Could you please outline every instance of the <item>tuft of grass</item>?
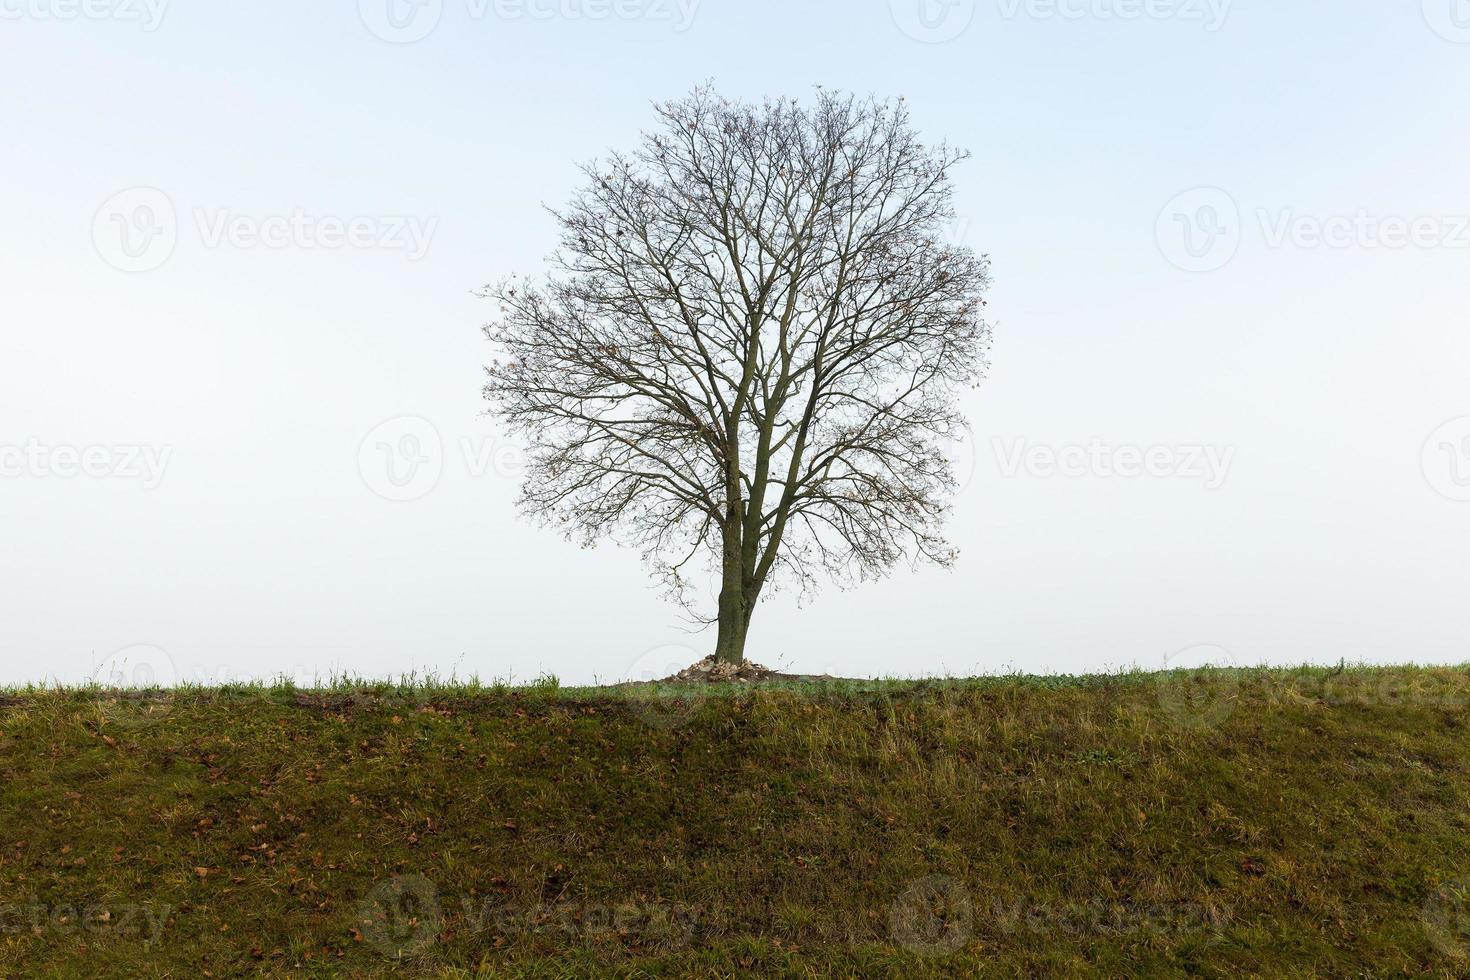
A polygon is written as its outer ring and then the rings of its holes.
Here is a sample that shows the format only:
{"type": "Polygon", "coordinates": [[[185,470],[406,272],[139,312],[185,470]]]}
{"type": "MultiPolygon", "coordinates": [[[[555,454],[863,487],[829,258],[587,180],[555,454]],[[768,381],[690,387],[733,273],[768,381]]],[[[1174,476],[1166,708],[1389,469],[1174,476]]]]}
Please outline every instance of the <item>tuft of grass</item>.
{"type": "Polygon", "coordinates": [[[380,683],[340,676],[309,688],[288,682],[146,691],[23,687],[0,692],[0,975],[602,976],[1443,975],[1470,974],[1470,674],[1465,669],[1348,667],[739,686],[568,688],[548,676],[521,687],[411,675],[380,683]]]}

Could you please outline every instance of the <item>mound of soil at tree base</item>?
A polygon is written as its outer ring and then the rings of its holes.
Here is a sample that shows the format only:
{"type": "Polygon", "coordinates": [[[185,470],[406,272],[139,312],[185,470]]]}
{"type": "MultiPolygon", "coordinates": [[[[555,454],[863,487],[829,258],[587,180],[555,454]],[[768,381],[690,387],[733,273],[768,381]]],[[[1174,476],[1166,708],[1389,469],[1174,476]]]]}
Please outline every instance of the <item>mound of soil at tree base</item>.
{"type": "Polygon", "coordinates": [[[749,661],[738,666],[723,662],[710,655],[674,674],[652,683],[663,684],[708,684],[753,683],[776,681],[792,682],[835,681],[844,680],[828,675],[804,675],[779,672],[749,661]]]}

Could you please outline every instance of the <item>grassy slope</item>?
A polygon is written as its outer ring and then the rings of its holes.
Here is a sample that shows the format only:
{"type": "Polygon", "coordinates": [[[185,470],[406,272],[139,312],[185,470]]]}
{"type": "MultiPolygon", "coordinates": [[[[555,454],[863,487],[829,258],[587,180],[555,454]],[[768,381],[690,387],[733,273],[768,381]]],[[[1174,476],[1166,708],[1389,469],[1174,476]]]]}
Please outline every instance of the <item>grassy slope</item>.
{"type": "Polygon", "coordinates": [[[97,692],[15,692],[0,699],[0,975],[211,975],[475,971],[530,976],[785,973],[915,976],[1060,974],[1464,975],[1470,938],[1455,882],[1470,872],[1470,677],[1463,669],[1215,674],[1201,684],[1185,676],[894,684],[728,693],[686,701],[560,690],[387,689],[305,693],[282,688],[178,692],[166,698],[120,698],[97,692]]]}

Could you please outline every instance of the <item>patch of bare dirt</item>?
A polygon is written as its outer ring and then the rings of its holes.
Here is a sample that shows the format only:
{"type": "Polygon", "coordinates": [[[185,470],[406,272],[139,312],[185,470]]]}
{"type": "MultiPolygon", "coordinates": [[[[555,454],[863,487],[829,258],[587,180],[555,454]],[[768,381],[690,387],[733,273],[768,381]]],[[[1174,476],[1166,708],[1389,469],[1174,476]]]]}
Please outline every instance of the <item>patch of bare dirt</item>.
{"type": "Polygon", "coordinates": [[[837,681],[843,679],[825,675],[808,675],[785,673],[748,661],[738,666],[719,661],[711,655],[670,676],[651,683],[700,685],[705,684],[755,683],[777,681],[792,682],[837,681]]]}

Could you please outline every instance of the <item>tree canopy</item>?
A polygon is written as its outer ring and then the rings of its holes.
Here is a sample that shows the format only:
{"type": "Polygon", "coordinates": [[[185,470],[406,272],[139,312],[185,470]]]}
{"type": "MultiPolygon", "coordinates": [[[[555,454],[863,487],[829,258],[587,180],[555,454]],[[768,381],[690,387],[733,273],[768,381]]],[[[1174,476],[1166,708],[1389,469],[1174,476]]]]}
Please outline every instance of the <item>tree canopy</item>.
{"type": "Polygon", "coordinates": [[[989,260],[948,239],[954,216],[951,171],[967,154],[918,140],[904,102],[818,91],[814,101],[735,102],[702,87],[686,98],[656,106],[658,124],[631,150],[585,165],[586,183],[555,216],[562,240],[540,282],[511,278],[484,290],[499,303],[500,317],[485,329],[501,350],[484,387],[494,413],[530,444],[521,507],[588,543],[605,536],[636,546],[675,596],[687,602],[691,563],[707,561],[721,576],[717,654],[740,663],[752,611],[764,589],[785,579],[806,590],[823,576],[844,584],[884,574],[902,559],[950,564],[956,555],[941,533],[955,481],[947,449],[964,427],[956,396],[982,377],[991,330],[983,314],[989,260]]]}

